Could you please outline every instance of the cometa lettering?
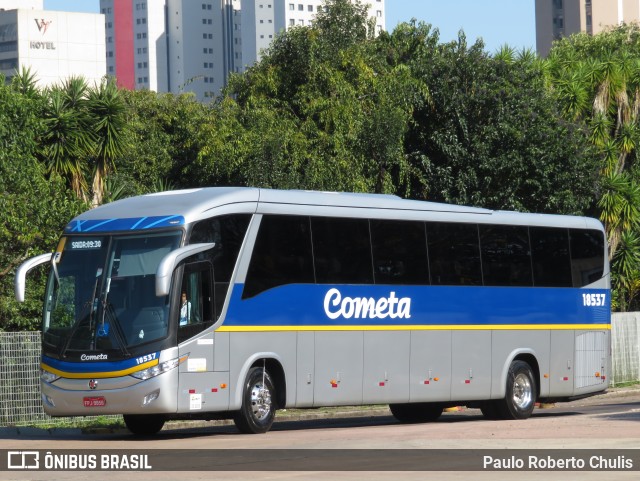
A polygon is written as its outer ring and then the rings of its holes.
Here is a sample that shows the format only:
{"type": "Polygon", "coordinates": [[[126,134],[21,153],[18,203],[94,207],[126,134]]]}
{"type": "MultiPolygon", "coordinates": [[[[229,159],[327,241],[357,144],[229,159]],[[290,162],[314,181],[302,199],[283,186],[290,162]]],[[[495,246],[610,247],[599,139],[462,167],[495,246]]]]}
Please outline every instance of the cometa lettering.
{"type": "Polygon", "coordinates": [[[327,316],[331,319],[337,319],[341,317],[347,319],[384,319],[388,317],[393,319],[398,318],[410,319],[411,315],[411,298],[407,297],[401,298],[396,297],[395,292],[390,292],[389,297],[376,299],[372,297],[343,297],[340,291],[336,288],[332,288],[326,294],[324,300],[324,309],[327,316]]]}
{"type": "Polygon", "coordinates": [[[81,360],[84,361],[108,360],[108,355],[106,354],[100,354],[94,355],[82,354],[81,356],[81,360]]]}

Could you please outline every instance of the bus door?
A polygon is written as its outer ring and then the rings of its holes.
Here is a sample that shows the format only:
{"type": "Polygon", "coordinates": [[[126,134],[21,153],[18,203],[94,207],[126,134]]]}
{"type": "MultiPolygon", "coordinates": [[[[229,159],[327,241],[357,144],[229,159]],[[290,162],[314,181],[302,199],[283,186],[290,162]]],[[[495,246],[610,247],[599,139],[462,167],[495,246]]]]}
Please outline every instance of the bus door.
{"type": "Polygon", "coordinates": [[[225,408],[228,404],[228,372],[214,374],[215,332],[209,328],[215,323],[213,268],[209,260],[185,264],[180,284],[179,299],[175,308],[177,319],[178,340],[180,356],[188,356],[187,361],[181,364],[178,397],[178,405],[180,413],[225,408]]]}

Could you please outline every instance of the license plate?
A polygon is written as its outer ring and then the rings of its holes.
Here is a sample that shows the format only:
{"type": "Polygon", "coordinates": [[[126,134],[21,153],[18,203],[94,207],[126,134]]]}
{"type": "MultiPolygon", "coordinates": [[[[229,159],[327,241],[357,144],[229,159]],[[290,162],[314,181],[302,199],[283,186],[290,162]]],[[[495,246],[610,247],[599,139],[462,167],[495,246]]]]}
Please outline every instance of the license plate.
{"type": "Polygon", "coordinates": [[[83,403],[84,407],[102,407],[106,406],[106,401],[105,397],[84,397],[83,399],[83,403]]]}

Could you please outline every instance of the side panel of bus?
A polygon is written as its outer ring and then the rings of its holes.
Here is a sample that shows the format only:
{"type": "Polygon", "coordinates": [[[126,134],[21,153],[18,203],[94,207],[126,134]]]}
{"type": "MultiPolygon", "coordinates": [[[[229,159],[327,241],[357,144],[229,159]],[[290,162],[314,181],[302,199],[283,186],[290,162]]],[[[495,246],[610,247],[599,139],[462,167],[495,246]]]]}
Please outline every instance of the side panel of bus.
{"type": "Polygon", "coordinates": [[[451,388],[452,382],[451,369],[451,352],[452,330],[434,330],[432,331],[412,331],[411,337],[410,386],[410,402],[416,402],[432,400],[447,401],[451,399],[451,388]]]}
{"type": "Polygon", "coordinates": [[[492,347],[491,330],[478,330],[476,331],[454,331],[452,337],[451,355],[452,361],[452,379],[451,396],[452,400],[481,400],[490,398],[491,382],[491,371],[492,347]]]}
{"type": "Polygon", "coordinates": [[[363,402],[383,404],[409,402],[410,394],[409,380],[410,366],[410,357],[411,331],[364,331],[364,363],[363,396],[363,402]]]}
{"type": "Polygon", "coordinates": [[[552,396],[569,396],[573,395],[574,387],[573,383],[574,371],[574,350],[575,330],[553,330],[551,334],[550,365],[549,373],[550,377],[550,390],[549,394],[552,396]]]}
{"type": "MultiPolygon", "coordinates": [[[[540,395],[545,396],[549,395],[549,376],[544,377],[549,371],[550,336],[559,331],[542,330],[494,330],[492,334],[492,360],[491,399],[498,399],[504,397],[508,368],[514,358],[518,357],[527,359],[530,364],[536,364],[538,368],[531,366],[534,370],[539,372],[538,379],[538,388],[540,395]]],[[[569,346],[564,346],[564,351],[569,352],[569,346]]]]}
{"type": "MultiPolygon", "coordinates": [[[[277,359],[285,373],[287,407],[329,406],[367,403],[380,404],[427,402],[478,401],[504,397],[510,364],[517,358],[529,363],[534,373],[538,395],[543,398],[564,398],[601,391],[607,387],[609,344],[608,319],[601,305],[595,318],[590,312],[583,322],[595,324],[593,331],[582,331],[572,328],[588,310],[582,308],[580,293],[574,287],[545,289],[491,286],[394,286],[363,284],[346,282],[321,284],[302,279],[274,285],[242,296],[261,217],[255,216],[238,268],[239,275],[231,304],[235,309],[222,327],[231,338],[229,350],[232,393],[229,409],[240,408],[242,386],[250,365],[263,357],[277,359]],[[409,296],[413,301],[411,316],[401,319],[384,316],[385,321],[378,321],[375,314],[365,322],[348,318],[345,323],[324,317],[322,302],[338,286],[344,299],[374,299],[409,296]],[[446,308],[445,313],[426,307],[441,301],[446,308]],[[391,326],[404,324],[403,328],[396,330],[391,326]]],[[[609,284],[606,276],[586,287],[605,291],[609,284]]],[[[295,251],[289,259],[297,259],[295,251]]]]}

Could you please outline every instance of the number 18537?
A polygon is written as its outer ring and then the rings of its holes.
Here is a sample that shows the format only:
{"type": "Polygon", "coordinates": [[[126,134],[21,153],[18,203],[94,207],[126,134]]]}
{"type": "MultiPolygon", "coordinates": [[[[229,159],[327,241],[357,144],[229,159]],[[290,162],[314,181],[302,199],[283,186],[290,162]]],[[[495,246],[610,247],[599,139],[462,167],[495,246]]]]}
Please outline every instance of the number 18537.
{"type": "Polygon", "coordinates": [[[594,293],[588,294],[584,293],[586,294],[582,294],[583,300],[583,305],[591,307],[601,306],[605,305],[606,298],[606,294],[600,294],[594,293]]]}

